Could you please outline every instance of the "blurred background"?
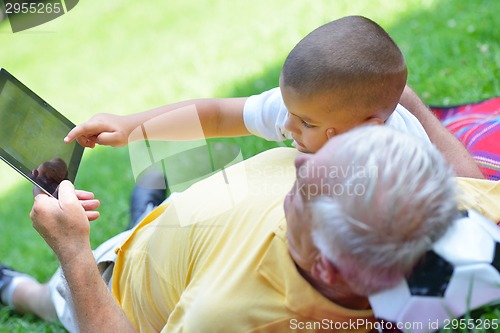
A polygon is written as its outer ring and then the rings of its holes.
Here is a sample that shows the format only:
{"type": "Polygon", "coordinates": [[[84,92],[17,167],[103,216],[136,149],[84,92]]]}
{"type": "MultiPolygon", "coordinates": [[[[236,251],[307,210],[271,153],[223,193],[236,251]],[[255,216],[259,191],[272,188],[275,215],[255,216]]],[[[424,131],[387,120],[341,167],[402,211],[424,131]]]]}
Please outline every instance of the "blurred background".
{"type": "MultiPolygon", "coordinates": [[[[228,1],[216,0],[178,1],[152,0],[145,2],[84,0],[63,16],[40,26],[13,34],[7,18],[0,22],[0,64],[77,125],[99,112],[129,114],[191,98],[248,96],[276,86],[282,63],[293,46],[310,31],[326,22],[348,15],[363,15],[377,22],[390,33],[405,55],[409,69],[409,83],[427,104],[450,105],[481,100],[500,95],[500,40],[499,25],[500,0],[375,0],[371,1],[333,0],[300,1],[280,0],[228,1]]],[[[57,266],[56,259],[31,226],[29,215],[32,203],[31,187],[26,180],[0,163],[0,181],[3,185],[0,194],[0,261],[33,274],[41,279],[47,279],[57,266]]],[[[92,226],[92,242],[96,245],[111,235],[122,230],[128,224],[128,200],[134,183],[127,148],[98,147],[86,150],[76,183],[77,187],[93,191],[101,201],[101,218],[92,226]]],[[[0,332],[25,331],[61,331],[60,326],[43,324],[33,319],[12,317],[5,309],[0,309],[0,332]]],[[[244,158],[276,145],[251,137],[230,140],[240,146],[244,158]]]]}

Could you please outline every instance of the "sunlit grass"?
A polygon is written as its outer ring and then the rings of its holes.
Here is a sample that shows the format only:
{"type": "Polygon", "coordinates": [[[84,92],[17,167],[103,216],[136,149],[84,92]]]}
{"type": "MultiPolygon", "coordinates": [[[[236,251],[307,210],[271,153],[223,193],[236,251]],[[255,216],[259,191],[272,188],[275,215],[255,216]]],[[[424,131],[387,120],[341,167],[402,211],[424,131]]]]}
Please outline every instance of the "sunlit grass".
{"type": "MultiPolygon", "coordinates": [[[[289,50],[309,31],[330,20],[352,14],[360,14],[372,18],[388,30],[405,53],[410,71],[409,82],[429,104],[443,104],[480,100],[500,93],[500,49],[498,37],[500,2],[492,0],[464,1],[440,0],[382,1],[319,0],[311,1],[223,1],[219,0],[130,2],[114,0],[83,0],[69,13],[51,22],[25,32],[12,34],[6,21],[0,23],[0,66],[7,69],[75,123],[83,122],[96,112],[128,114],[181,100],[198,97],[246,96],[276,86],[281,65],[289,50]]],[[[41,279],[47,279],[57,266],[56,258],[32,228],[28,216],[32,202],[30,185],[14,172],[0,164],[0,178],[4,186],[0,199],[0,260],[41,279]]],[[[126,148],[116,149],[102,147],[92,151],[87,149],[77,181],[77,187],[93,190],[102,201],[101,218],[92,225],[92,241],[95,245],[125,227],[128,221],[128,198],[134,182],[126,148]]],[[[59,326],[44,324],[32,319],[12,318],[2,309],[0,313],[0,332],[56,332],[59,326]]],[[[240,147],[245,158],[274,145],[254,138],[233,139],[240,147]]]]}

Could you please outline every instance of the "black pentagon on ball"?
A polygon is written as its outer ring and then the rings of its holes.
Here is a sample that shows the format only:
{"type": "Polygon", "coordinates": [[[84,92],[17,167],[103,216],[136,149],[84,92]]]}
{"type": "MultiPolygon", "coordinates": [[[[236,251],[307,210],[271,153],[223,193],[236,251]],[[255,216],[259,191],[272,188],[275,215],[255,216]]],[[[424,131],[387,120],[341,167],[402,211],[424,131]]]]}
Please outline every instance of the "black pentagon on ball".
{"type": "Polygon", "coordinates": [[[421,258],[414,268],[411,274],[407,279],[407,283],[411,294],[415,296],[424,296],[443,297],[444,294],[452,276],[454,268],[450,263],[435,253],[434,251],[430,250],[421,258]]]}
{"type": "Polygon", "coordinates": [[[500,274],[500,243],[498,242],[496,242],[495,247],[494,257],[493,258],[492,265],[500,274]]]}

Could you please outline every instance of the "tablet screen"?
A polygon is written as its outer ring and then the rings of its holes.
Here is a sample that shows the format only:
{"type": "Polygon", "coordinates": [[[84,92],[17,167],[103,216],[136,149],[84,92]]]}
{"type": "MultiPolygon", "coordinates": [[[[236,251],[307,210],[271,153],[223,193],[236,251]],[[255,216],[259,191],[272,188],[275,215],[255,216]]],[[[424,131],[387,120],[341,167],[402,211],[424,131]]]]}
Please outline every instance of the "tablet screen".
{"type": "Polygon", "coordinates": [[[31,181],[43,188],[45,192],[54,195],[58,185],[64,178],[74,182],[83,151],[83,147],[74,142],[67,144],[62,140],[75,125],[11,75],[5,69],[1,69],[0,74],[0,154],[1,158],[31,181]]]}

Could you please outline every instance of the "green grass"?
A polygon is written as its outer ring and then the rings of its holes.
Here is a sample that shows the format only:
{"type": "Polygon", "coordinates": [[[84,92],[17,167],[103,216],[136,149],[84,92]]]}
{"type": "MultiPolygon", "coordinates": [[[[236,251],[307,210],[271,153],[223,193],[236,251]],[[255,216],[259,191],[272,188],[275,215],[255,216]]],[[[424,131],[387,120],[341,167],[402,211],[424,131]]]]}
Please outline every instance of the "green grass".
{"type": "MultiPolygon", "coordinates": [[[[480,100],[500,94],[500,46],[498,36],[500,2],[495,0],[463,0],[357,1],[343,0],[287,1],[283,0],[225,1],[208,0],[188,1],[153,1],[137,3],[114,0],[83,0],[69,13],[49,23],[25,32],[11,34],[7,21],[0,24],[0,64],[76,123],[84,121],[97,112],[128,114],[189,98],[245,96],[276,86],[281,65],[289,50],[309,31],[330,20],[352,14],[360,14],[372,18],[386,28],[403,50],[409,66],[409,82],[427,103],[441,105],[480,100]]],[[[30,185],[7,167],[0,165],[0,178],[4,186],[0,199],[0,261],[32,274],[42,280],[48,279],[57,266],[57,260],[31,226],[28,215],[32,204],[30,185]]],[[[128,221],[128,200],[134,181],[126,148],[101,147],[86,151],[76,186],[93,191],[102,202],[100,219],[92,224],[92,241],[94,245],[123,229],[128,221]]],[[[5,309],[0,309],[0,332],[62,332],[60,325],[42,323],[33,318],[13,316],[5,309]]],[[[254,138],[239,138],[230,140],[240,145],[244,158],[276,145],[254,138]]],[[[487,315],[499,315],[492,309],[487,315]]]]}

